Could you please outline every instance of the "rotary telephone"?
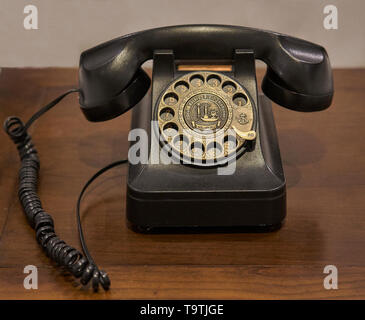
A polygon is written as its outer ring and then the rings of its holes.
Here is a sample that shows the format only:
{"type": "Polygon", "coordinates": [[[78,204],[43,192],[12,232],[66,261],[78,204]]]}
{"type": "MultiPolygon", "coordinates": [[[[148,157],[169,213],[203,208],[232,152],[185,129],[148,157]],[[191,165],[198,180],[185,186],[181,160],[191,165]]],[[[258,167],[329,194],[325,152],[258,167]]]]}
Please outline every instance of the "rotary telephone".
{"type": "Polygon", "coordinates": [[[271,231],[280,227],[286,215],[285,181],[272,111],[268,98],[286,108],[302,112],[320,111],[330,106],[333,94],[332,72],[325,48],[312,43],[277,33],[242,27],[215,25],[184,25],[147,30],[121,37],[99,45],[82,53],[80,58],[79,89],[70,90],[40,110],[25,124],[17,117],[9,117],[4,124],[6,131],[17,145],[22,164],[19,174],[19,197],[30,225],[35,229],[38,241],[49,257],[65,267],[85,285],[90,282],[96,291],[100,284],[104,289],[110,288],[109,276],[97,267],[88,251],[83,236],[79,214],[82,195],[90,183],[101,174],[114,166],[129,162],[127,189],[127,222],[132,229],[139,232],[243,231],[271,231]],[[54,106],[67,95],[74,92],[79,93],[80,106],[86,118],[91,121],[104,121],[117,117],[133,107],[129,159],[115,162],[97,172],[85,185],[79,197],[76,210],[81,244],[84,254],[67,244],[56,235],[52,218],[43,208],[36,191],[39,158],[27,130],[36,119],[54,106]],[[258,93],[255,71],[255,58],[267,63],[267,70],[262,83],[262,90],[267,97],[258,93]],[[152,88],[149,92],[151,80],[141,67],[144,62],[153,58],[152,88]]]}

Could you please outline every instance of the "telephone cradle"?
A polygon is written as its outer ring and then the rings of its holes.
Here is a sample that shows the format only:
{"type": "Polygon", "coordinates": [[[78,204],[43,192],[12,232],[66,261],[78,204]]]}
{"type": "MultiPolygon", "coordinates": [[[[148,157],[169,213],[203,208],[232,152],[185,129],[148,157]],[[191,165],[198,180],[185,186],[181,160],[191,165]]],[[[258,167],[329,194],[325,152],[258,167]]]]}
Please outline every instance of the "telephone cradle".
{"type": "Polygon", "coordinates": [[[88,251],[83,235],[80,214],[80,204],[85,190],[98,176],[115,166],[128,163],[126,214],[128,225],[137,232],[259,232],[277,230],[286,218],[286,186],[272,109],[269,99],[282,107],[301,112],[321,111],[329,107],[333,96],[333,81],[330,63],[325,49],[313,43],[278,33],[243,27],[219,25],[181,25],[141,31],[106,42],[83,52],[80,57],[79,76],[79,88],[69,90],[39,110],[24,124],[20,118],[13,116],[4,121],[4,129],[17,146],[21,164],[19,175],[18,195],[28,222],[35,231],[37,240],[48,256],[69,271],[85,285],[91,282],[95,291],[101,285],[106,291],[110,286],[110,280],[106,272],[99,269],[88,251]],[[59,238],[56,233],[52,216],[43,209],[37,188],[40,160],[28,130],[34,121],[71,93],[78,93],[81,110],[89,121],[97,122],[112,119],[133,108],[128,159],[119,160],[101,169],[90,178],[82,189],[75,207],[82,253],[59,238]],[[255,69],[256,58],[266,63],[267,69],[261,85],[263,94],[258,93],[255,69]],[[145,61],[153,59],[152,89],[150,78],[141,66],[145,61]]]}

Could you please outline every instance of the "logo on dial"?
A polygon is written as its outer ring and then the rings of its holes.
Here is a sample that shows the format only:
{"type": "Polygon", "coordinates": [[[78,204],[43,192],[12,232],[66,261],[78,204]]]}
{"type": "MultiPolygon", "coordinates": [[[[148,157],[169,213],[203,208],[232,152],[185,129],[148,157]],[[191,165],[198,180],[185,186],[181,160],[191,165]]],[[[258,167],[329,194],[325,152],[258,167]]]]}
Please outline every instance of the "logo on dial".
{"type": "Polygon", "coordinates": [[[183,110],[183,116],[186,123],[192,130],[207,131],[214,132],[222,129],[225,125],[228,119],[228,109],[225,103],[219,96],[209,93],[202,93],[194,96],[189,99],[186,103],[183,110]]]}

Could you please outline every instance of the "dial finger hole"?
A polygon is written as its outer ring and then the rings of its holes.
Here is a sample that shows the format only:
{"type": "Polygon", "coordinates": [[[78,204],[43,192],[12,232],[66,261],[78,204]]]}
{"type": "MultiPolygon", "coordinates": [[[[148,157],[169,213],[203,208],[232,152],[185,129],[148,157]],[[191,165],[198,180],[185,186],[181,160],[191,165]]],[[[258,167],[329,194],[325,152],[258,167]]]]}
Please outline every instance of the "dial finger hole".
{"type": "Polygon", "coordinates": [[[207,82],[208,84],[213,87],[217,87],[219,86],[221,82],[221,78],[219,76],[215,75],[210,75],[209,77],[208,75],[207,82]]]}
{"type": "Polygon", "coordinates": [[[201,87],[203,85],[204,81],[204,80],[203,76],[199,75],[194,75],[190,78],[190,82],[192,86],[197,87],[201,87]]]}
{"type": "Polygon", "coordinates": [[[167,105],[171,106],[175,105],[178,101],[178,96],[174,93],[171,92],[171,93],[166,94],[164,98],[164,103],[167,105]]]}
{"type": "Polygon", "coordinates": [[[173,145],[174,145],[176,149],[180,150],[180,152],[183,152],[188,147],[189,143],[189,138],[182,134],[180,135],[175,137],[173,141],[173,145]]]}
{"type": "Polygon", "coordinates": [[[227,152],[234,150],[237,146],[237,141],[236,137],[229,135],[224,138],[224,147],[225,151],[229,151],[227,152]]]}
{"type": "Polygon", "coordinates": [[[163,128],[163,132],[167,137],[171,137],[176,135],[178,132],[178,127],[175,122],[170,122],[166,124],[165,124],[163,128]]]}
{"type": "Polygon", "coordinates": [[[236,90],[236,86],[233,82],[229,81],[225,81],[227,82],[224,82],[222,88],[225,93],[229,94],[233,94],[236,90]]]}
{"type": "Polygon", "coordinates": [[[243,106],[247,104],[248,100],[247,96],[245,96],[245,95],[241,93],[238,93],[234,95],[233,99],[233,103],[238,106],[243,106]]]}
{"type": "Polygon", "coordinates": [[[175,114],[174,110],[172,108],[166,107],[167,108],[163,108],[160,112],[160,118],[164,121],[168,121],[172,120],[175,114]]]}
{"type": "Polygon", "coordinates": [[[178,81],[180,82],[177,82],[174,88],[179,94],[182,94],[186,92],[189,88],[189,84],[187,82],[183,81],[178,81]]]}
{"type": "Polygon", "coordinates": [[[213,157],[215,158],[221,155],[223,150],[222,145],[214,141],[211,141],[207,146],[207,154],[209,157],[213,157]]]}
{"type": "Polygon", "coordinates": [[[195,142],[191,144],[191,152],[194,157],[202,157],[205,151],[204,145],[200,142],[195,142]]]}

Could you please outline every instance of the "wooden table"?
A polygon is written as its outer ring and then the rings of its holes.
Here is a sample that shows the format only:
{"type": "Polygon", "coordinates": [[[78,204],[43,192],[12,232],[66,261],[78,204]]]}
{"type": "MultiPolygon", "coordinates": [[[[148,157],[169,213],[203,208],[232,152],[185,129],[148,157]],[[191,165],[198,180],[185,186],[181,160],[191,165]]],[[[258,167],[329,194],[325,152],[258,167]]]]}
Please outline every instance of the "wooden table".
{"type": "MultiPolygon", "coordinates": [[[[98,264],[108,271],[112,280],[112,289],[108,292],[93,293],[76,286],[71,277],[66,277],[44,254],[36,242],[34,232],[27,224],[16,194],[18,157],[14,146],[5,134],[0,133],[0,299],[94,299],[109,298],[168,299],[172,298],[201,299],[365,298],[365,70],[348,70],[334,70],[335,96],[332,106],[324,112],[304,114],[274,106],[275,115],[284,167],[287,179],[287,222],[280,231],[264,234],[215,234],[141,235],[127,229],[125,222],[126,167],[116,168],[95,182],[87,194],[83,204],[83,221],[88,245],[98,264]],[[24,275],[23,270],[26,265],[38,266],[39,290],[25,290],[23,286],[24,275]],[[338,268],[339,290],[326,290],[323,286],[325,265],[334,265],[338,268]]],[[[105,123],[89,123],[79,110],[77,98],[73,95],[68,97],[54,109],[40,119],[31,130],[41,161],[41,179],[39,191],[45,208],[54,216],[57,233],[69,243],[78,246],[78,238],[74,213],[77,196],[85,181],[97,170],[111,161],[127,157],[127,137],[131,113],[105,123]]],[[[36,110],[63,92],[77,85],[77,69],[3,69],[0,78],[0,121],[11,115],[17,115],[26,120],[36,110]]],[[[260,82],[264,71],[259,70],[260,82]]]]}

